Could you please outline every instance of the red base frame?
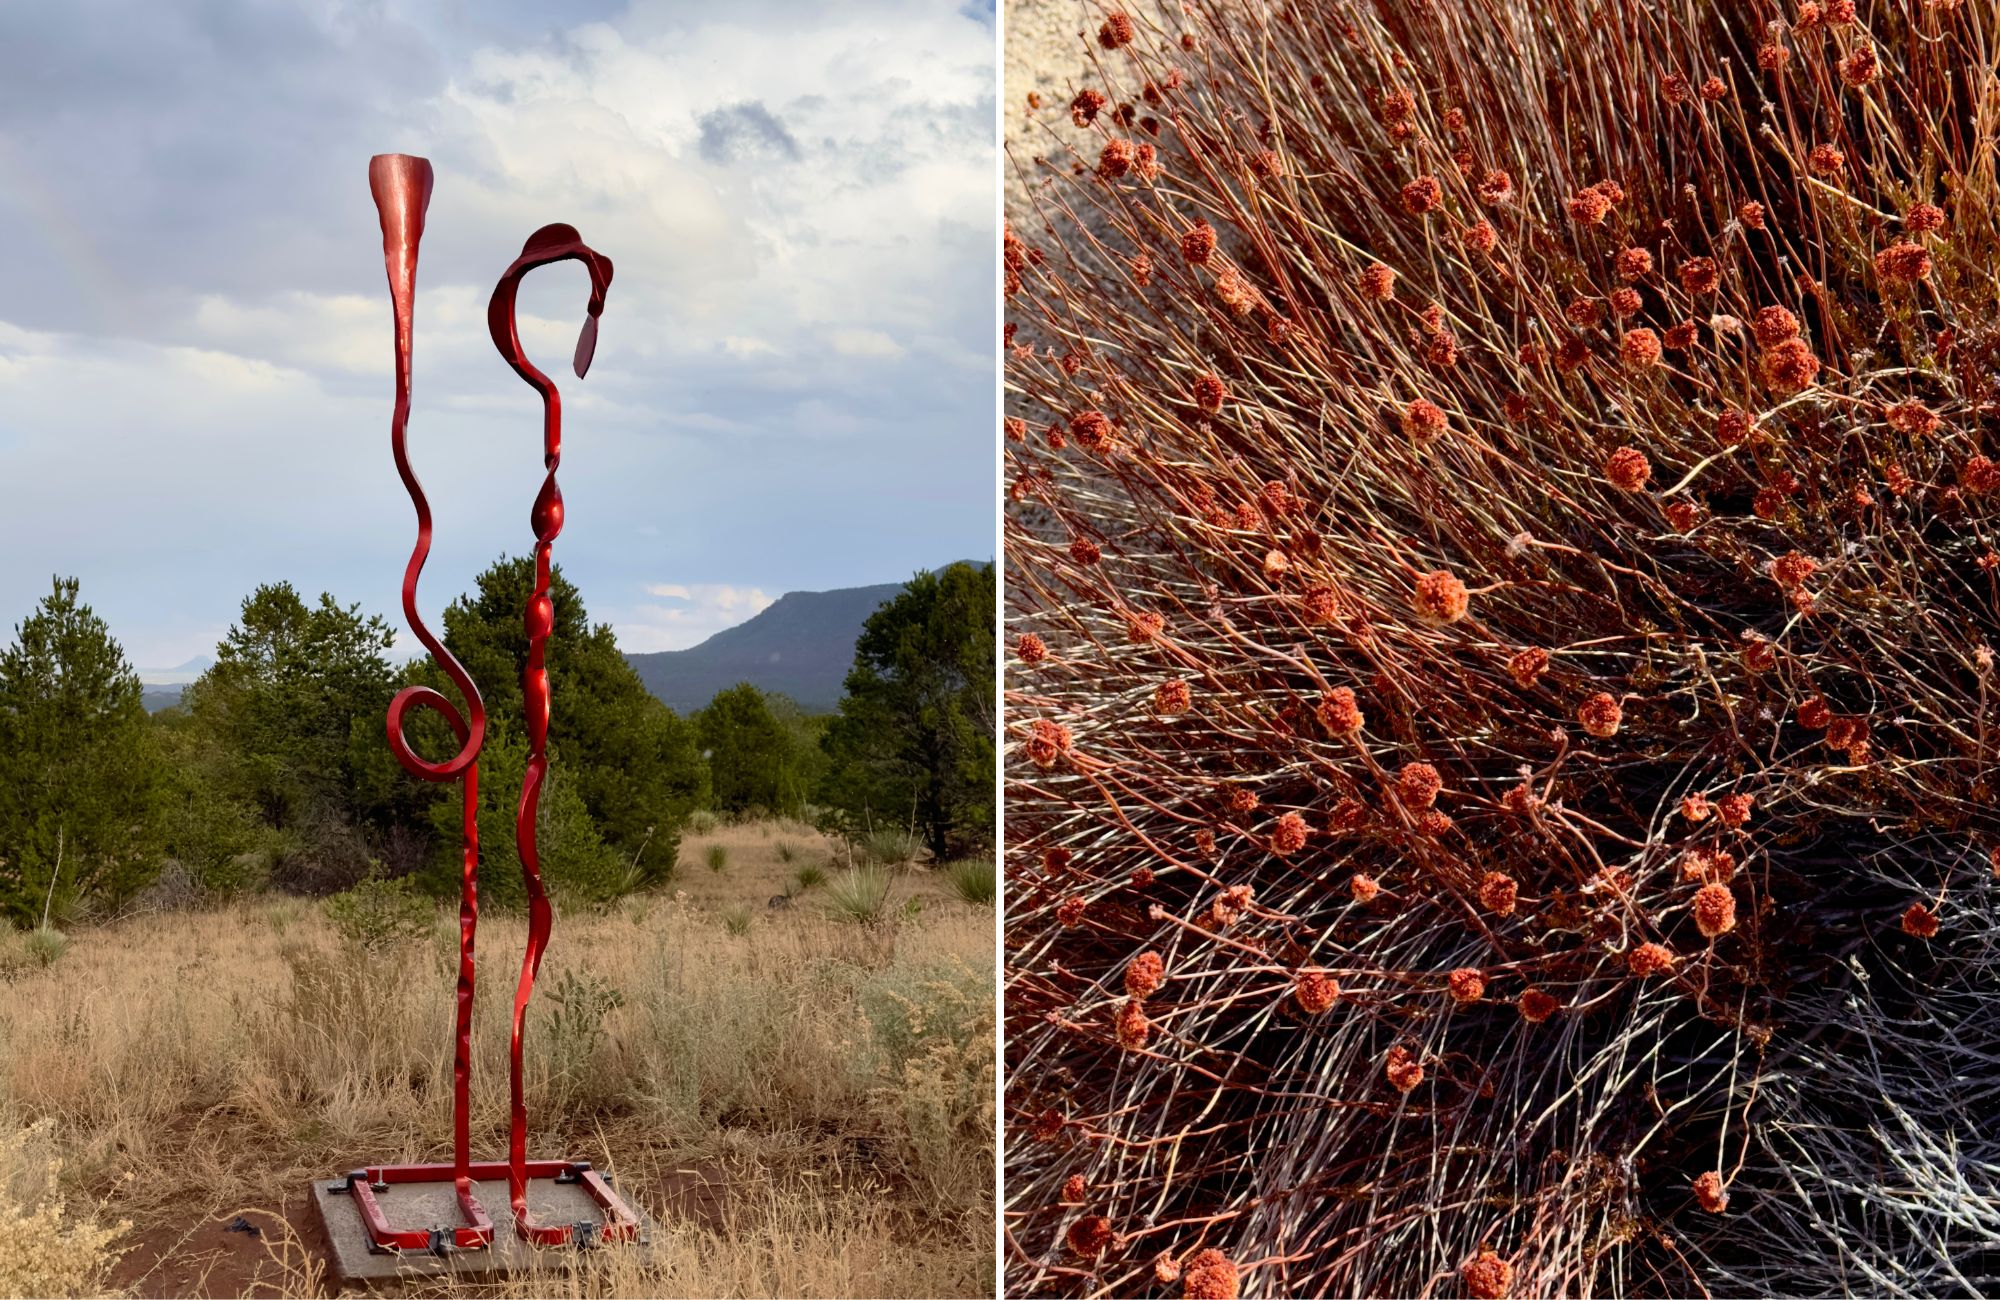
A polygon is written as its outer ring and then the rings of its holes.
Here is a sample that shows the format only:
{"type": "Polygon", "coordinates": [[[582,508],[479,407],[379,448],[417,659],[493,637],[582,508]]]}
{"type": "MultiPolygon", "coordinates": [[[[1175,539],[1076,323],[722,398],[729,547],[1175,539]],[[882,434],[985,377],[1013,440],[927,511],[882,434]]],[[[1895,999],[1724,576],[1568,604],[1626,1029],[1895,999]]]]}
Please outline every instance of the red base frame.
{"type": "MultiPolygon", "coordinates": [[[[473,1182],[506,1180],[510,1174],[508,1161],[469,1163],[467,1183],[458,1189],[458,1201],[466,1222],[454,1228],[448,1241],[437,1228],[393,1228],[375,1195],[376,1189],[398,1184],[455,1181],[456,1171],[452,1164],[424,1164],[368,1167],[348,1173],[345,1188],[354,1199],[372,1250],[379,1253],[426,1252],[440,1255],[448,1249],[486,1249],[493,1241],[494,1225],[472,1190],[473,1182]]],[[[604,1214],[602,1224],[533,1225],[517,1219],[517,1234],[537,1245],[552,1246],[631,1242],[640,1239],[638,1218],[588,1161],[545,1160],[527,1162],[524,1174],[528,1180],[549,1178],[580,1183],[604,1214]],[[578,1237],[579,1228],[590,1234],[578,1237]]]]}

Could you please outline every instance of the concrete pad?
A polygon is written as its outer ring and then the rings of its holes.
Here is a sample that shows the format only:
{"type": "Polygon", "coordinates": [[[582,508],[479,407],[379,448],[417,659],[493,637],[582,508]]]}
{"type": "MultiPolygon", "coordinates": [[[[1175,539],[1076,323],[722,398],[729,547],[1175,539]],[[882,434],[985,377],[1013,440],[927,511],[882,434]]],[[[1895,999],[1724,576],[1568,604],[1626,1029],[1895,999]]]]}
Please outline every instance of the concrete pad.
{"type": "MultiPolygon", "coordinates": [[[[476,1195],[495,1225],[495,1242],[485,1250],[452,1251],[441,1257],[415,1251],[399,1255],[372,1252],[355,1200],[345,1192],[345,1177],[314,1180],[310,1198],[327,1235],[329,1280],[337,1288],[450,1276],[490,1281],[527,1268],[539,1252],[517,1235],[505,1179],[476,1181],[476,1195]]],[[[461,1222],[452,1182],[395,1183],[374,1192],[391,1226],[451,1229],[461,1222]]],[[[545,1178],[528,1181],[528,1203],[533,1217],[541,1223],[602,1222],[602,1212],[582,1185],[545,1178]]],[[[641,1227],[639,1242],[593,1246],[589,1249],[650,1251],[655,1226],[638,1206],[630,1206],[641,1227]]],[[[540,1249],[543,1269],[576,1252],[570,1247],[540,1249]]]]}

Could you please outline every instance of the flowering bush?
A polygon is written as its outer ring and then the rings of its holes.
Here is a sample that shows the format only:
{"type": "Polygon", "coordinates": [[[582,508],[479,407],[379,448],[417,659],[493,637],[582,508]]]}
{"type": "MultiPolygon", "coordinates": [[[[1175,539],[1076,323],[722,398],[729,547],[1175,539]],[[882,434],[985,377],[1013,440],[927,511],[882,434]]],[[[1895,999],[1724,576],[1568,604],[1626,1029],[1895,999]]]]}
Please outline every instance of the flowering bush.
{"type": "Polygon", "coordinates": [[[98,1218],[102,1206],[73,1206],[62,1188],[63,1161],[52,1153],[54,1120],[44,1119],[0,1133],[0,1295],[55,1297],[105,1295],[107,1274],[125,1248],[114,1245],[132,1226],[129,1221],[105,1222],[98,1218]]]}
{"type": "Polygon", "coordinates": [[[1986,1294],[2000,1289],[2000,1143],[1991,1061],[2000,1047],[2000,925],[1994,922],[2000,572],[1995,366],[2000,354],[1993,9],[1941,0],[1622,5],[1553,1],[1191,4],[1107,15],[1081,151],[1031,159],[1007,235],[1007,605],[1020,654],[1007,671],[1009,1292],[1564,1295],[1986,1294]],[[1097,164],[1118,144],[1151,149],[1146,171],[1097,164]]]}

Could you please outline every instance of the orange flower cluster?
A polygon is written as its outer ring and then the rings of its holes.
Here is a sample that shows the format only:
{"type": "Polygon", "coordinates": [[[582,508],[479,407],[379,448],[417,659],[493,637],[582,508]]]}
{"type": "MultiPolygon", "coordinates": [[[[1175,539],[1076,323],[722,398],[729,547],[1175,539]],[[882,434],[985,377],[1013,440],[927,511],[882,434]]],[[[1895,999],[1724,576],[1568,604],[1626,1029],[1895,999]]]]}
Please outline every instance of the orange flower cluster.
{"type": "Polygon", "coordinates": [[[1215,1248],[1207,1248],[1197,1253],[1188,1263],[1182,1275],[1183,1295],[1188,1300],[1236,1300],[1240,1292],[1240,1280],[1237,1266],[1224,1252],[1215,1248]]]}
{"type": "Polygon", "coordinates": [[[1675,958],[1671,950],[1656,942],[1648,942],[1635,947],[1628,956],[1628,966],[1633,975],[1643,979],[1672,970],[1675,964],[1675,958]]]}
{"type": "Polygon", "coordinates": [[[1069,752],[1072,743],[1070,731],[1067,727],[1046,719],[1039,719],[1032,723],[1026,748],[1029,758],[1039,766],[1045,768],[1052,767],[1063,756],[1069,752]]]}
{"type": "Polygon", "coordinates": [[[1159,953],[1149,950],[1137,954],[1128,965],[1124,977],[1124,986],[1129,998],[1143,1000],[1157,991],[1164,981],[1165,975],[1164,961],[1159,953]]]}
{"type": "Polygon", "coordinates": [[[1436,570],[1421,575],[1417,581],[1414,598],[1417,609],[1425,617],[1438,622],[1453,622],[1465,617],[1469,609],[1469,594],[1463,582],[1449,570],[1436,570]]]}
{"type": "Polygon", "coordinates": [[[1712,940],[1734,929],[1736,922],[1736,908],[1734,895],[1726,885],[1712,881],[1700,887],[1693,901],[1692,909],[1700,934],[1712,940]]]}
{"type": "Polygon", "coordinates": [[[1274,825],[1270,838],[1270,849],[1275,855],[1286,856],[1295,853],[1305,846],[1310,832],[1302,816],[1294,812],[1289,812],[1282,815],[1274,825]]]}
{"type": "Polygon", "coordinates": [[[1508,916],[1514,913],[1518,900],[1518,884],[1512,876],[1499,872],[1487,872],[1479,884],[1478,896],[1482,906],[1488,911],[1499,916],[1508,916]]]}
{"type": "Polygon", "coordinates": [[[1540,1024],[1551,1018],[1560,1007],[1554,996],[1541,989],[1530,988],[1523,991],[1518,1000],[1518,1008],[1521,1018],[1529,1023],[1540,1024]]]}
{"type": "Polygon", "coordinates": [[[1294,997],[1300,1009],[1309,1015],[1318,1015],[1330,1009],[1338,999],[1340,990],[1337,981],[1325,971],[1315,968],[1308,968],[1297,973],[1294,980],[1294,997]]]}
{"type": "Polygon", "coordinates": [[[1069,1228],[1067,1234],[1068,1245],[1076,1255],[1089,1259],[1094,1259],[1112,1246],[1116,1239],[1116,1233],[1108,1219],[1100,1215],[1079,1217],[1069,1228]]]}
{"type": "Polygon", "coordinates": [[[1121,1005],[1115,1017],[1115,1033],[1120,1046],[1128,1050],[1138,1050],[1146,1045],[1151,1035],[1152,1026],[1140,1001],[1133,997],[1121,1005]]]}
{"type": "Polygon", "coordinates": [[[1403,412],[1403,426],[1413,440],[1422,443],[1434,440],[1444,432],[1447,426],[1447,417],[1440,407],[1426,399],[1418,398],[1407,404],[1403,412]]]}
{"type": "Polygon", "coordinates": [[[1391,1085],[1399,1092],[1408,1094],[1421,1084],[1425,1076],[1424,1066],[1402,1044],[1391,1047],[1385,1062],[1385,1073],[1391,1085]]]}
{"type": "Polygon", "coordinates": [[[1532,687],[1549,668],[1550,658],[1548,651],[1540,647],[1529,647],[1521,650],[1511,657],[1508,664],[1509,675],[1524,689],[1532,687]]]}
{"type": "Polygon", "coordinates": [[[1513,1283],[1513,1268],[1509,1262],[1487,1247],[1482,1247],[1476,1255],[1465,1262],[1460,1271],[1467,1295],[1476,1300],[1505,1300],[1511,1294],[1513,1283]]]}
{"type": "Polygon", "coordinates": [[[1343,735],[1357,733],[1363,729],[1365,720],[1355,692],[1351,687],[1335,687],[1324,697],[1317,710],[1319,720],[1332,734],[1343,735]]]}
{"type": "Polygon", "coordinates": [[[1448,975],[1448,990],[1453,1001],[1460,1004],[1468,1004],[1481,1001],[1486,988],[1484,976],[1477,968],[1456,968],[1448,975]]]}
{"type": "Polygon", "coordinates": [[[1622,707],[1618,699],[1607,692],[1597,692],[1584,700],[1578,709],[1578,720],[1588,734],[1597,739],[1609,739],[1617,735],[1623,715],[1622,707]]]}

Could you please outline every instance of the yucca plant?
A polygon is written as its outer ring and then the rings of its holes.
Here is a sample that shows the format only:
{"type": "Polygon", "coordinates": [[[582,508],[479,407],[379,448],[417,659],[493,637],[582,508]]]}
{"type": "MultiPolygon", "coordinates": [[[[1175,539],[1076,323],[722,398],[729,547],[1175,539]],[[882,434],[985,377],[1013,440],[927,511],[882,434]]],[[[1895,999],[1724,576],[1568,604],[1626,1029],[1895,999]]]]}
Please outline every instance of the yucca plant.
{"type": "Polygon", "coordinates": [[[2000,334],[1999,52],[1990,4],[1524,0],[1279,4],[1195,1],[1093,18],[1095,75],[1064,110],[1087,144],[1014,158],[1024,180],[1007,235],[1008,962],[1009,1293],[1247,1295],[1982,1295],[2000,1290],[2000,921],[1996,921],[2000,472],[1991,458],[2000,334]]]}
{"type": "Polygon", "coordinates": [[[943,873],[947,884],[959,899],[972,905],[991,906],[996,902],[997,889],[996,864],[992,858],[959,860],[946,866],[943,873]]]}
{"type": "Polygon", "coordinates": [[[66,953],[70,945],[69,937],[61,931],[45,925],[26,932],[23,943],[24,949],[36,964],[45,967],[51,965],[66,953]]]}
{"type": "Polygon", "coordinates": [[[836,917],[868,924],[878,923],[884,917],[891,885],[891,875],[881,866],[869,865],[847,870],[826,883],[825,893],[829,908],[836,917]]]}
{"type": "Polygon", "coordinates": [[[867,855],[877,862],[891,866],[900,866],[912,861],[922,849],[922,841],[906,828],[878,828],[864,836],[862,846],[867,855]]]}

